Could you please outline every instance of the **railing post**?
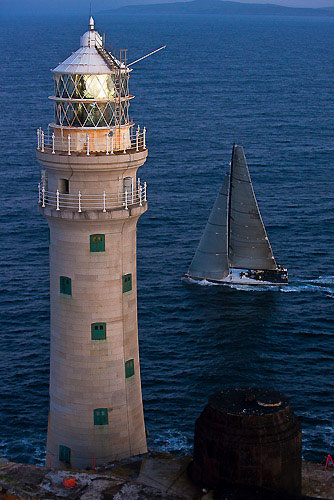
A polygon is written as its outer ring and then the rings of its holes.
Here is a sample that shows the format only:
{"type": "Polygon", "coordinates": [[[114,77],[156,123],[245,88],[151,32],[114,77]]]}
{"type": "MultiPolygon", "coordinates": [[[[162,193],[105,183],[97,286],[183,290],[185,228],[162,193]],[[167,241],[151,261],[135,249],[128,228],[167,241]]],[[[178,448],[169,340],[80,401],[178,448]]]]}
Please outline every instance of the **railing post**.
{"type": "Polygon", "coordinates": [[[41,186],[39,182],[38,184],[38,202],[40,205],[41,201],[41,186]]]}
{"type": "Polygon", "coordinates": [[[145,151],[146,147],[146,127],[144,127],[143,132],[143,148],[145,151]]]}
{"type": "Polygon", "coordinates": [[[90,135],[86,134],[87,146],[87,156],[91,155],[90,154],[90,147],[89,140],[89,136],[90,135]]]}
{"type": "Polygon", "coordinates": [[[58,212],[60,208],[59,207],[59,191],[57,188],[56,195],[56,209],[58,212]]]}
{"type": "Polygon", "coordinates": [[[142,206],[142,187],[140,184],[139,191],[139,205],[142,206]]]}
{"type": "Polygon", "coordinates": [[[53,132],[52,137],[52,154],[55,154],[55,135],[53,132]]]}
{"type": "Polygon", "coordinates": [[[71,155],[71,137],[72,136],[68,135],[68,155],[71,155]]]}
{"type": "Polygon", "coordinates": [[[124,148],[123,152],[125,155],[126,151],[125,136],[125,131],[123,134],[123,148],[124,148]]]}
{"type": "Polygon", "coordinates": [[[106,155],[109,155],[109,135],[108,133],[104,135],[106,135],[106,155]]]}
{"type": "Polygon", "coordinates": [[[37,148],[39,151],[40,147],[40,129],[37,129],[37,148]]]}
{"type": "Polygon", "coordinates": [[[128,210],[128,193],[126,189],[125,192],[125,209],[128,210]]]}
{"type": "Polygon", "coordinates": [[[103,197],[103,212],[106,212],[106,194],[104,190],[103,197]]]}
{"type": "Polygon", "coordinates": [[[42,189],[42,207],[45,208],[45,188],[43,184],[42,189]]]}
{"type": "Polygon", "coordinates": [[[112,155],[114,152],[114,148],[113,137],[114,137],[112,134],[111,138],[110,149],[112,151],[110,151],[112,155]]]}
{"type": "Polygon", "coordinates": [[[148,183],[144,182],[144,200],[146,203],[147,199],[147,184],[148,183]]]}
{"type": "Polygon", "coordinates": [[[82,197],[80,190],[78,193],[78,211],[80,214],[82,210],[81,209],[81,195],[82,197]]]}
{"type": "Polygon", "coordinates": [[[41,139],[42,139],[41,144],[41,151],[44,152],[44,133],[42,130],[41,135],[42,136],[41,139]]]}
{"type": "Polygon", "coordinates": [[[136,150],[138,153],[139,149],[139,135],[140,129],[139,125],[138,125],[136,133],[136,150]]]}
{"type": "Polygon", "coordinates": [[[140,195],[140,184],[141,186],[140,182],[140,178],[138,178],[137,181],[137,197],[138,195],[137,201],[140,195]]]}

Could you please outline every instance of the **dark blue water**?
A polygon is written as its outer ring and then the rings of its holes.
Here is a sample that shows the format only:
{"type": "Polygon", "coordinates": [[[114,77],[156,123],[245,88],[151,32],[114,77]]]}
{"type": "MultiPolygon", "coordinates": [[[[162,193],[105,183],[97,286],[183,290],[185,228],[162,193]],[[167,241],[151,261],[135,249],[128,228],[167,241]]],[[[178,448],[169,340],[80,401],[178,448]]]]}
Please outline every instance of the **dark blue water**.
{"type": "MultiPolygon", "coordinates": [[[[131,89],[137,96],[132,106],[133,120],[148,128],[149,160],[139,173],[149,184],[149,211],[140,221],[138,233],[139,322],[143,392],[146,423],[155,446],[190,450],[194,423],[210,393],[225,386],[240,384],[268,385],[287,393],[303,423],[304,457],[317,460],[334,451],[333,408],[333,360],[334,342],[333,319],[334,280],[333,259],[333,123],[334,23],[333,19],[212,17],[115,17],[107,19],[96,16],[98,29],[111,33],[114,47],[128,47],[130,61],[167,42],[168,50],[133,67],[131,89]],[[184,284],[180,278],[189,265],[229,160],[234,139],[245,148],[257,196],[276,258],[290,269],[291,283],[285,290],[212,287],[184,284]]],[[[1,74],[1,265],[0,284],[1,306],[1,366],[0,453],[14,460],[41,463],[44,455],[48,406],[49,320],[48,269],[48,231],[46,221],[36,213],[36,188],[40,173],[35,157],[35,129],[52,121],[52,104],[47,98],[54,91],[49,70],[78,48],[80,35],[86,30],[87,19],[58,19],[29,22],[15,20],[2,27],[0,42],[1,74]]]]}

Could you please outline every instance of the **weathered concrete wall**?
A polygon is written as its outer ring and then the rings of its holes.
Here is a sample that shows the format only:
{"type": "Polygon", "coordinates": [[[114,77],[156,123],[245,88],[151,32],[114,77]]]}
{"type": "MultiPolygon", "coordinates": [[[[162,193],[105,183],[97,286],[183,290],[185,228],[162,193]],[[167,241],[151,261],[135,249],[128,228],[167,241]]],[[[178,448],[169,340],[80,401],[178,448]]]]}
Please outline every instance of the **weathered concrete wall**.
{"type": "MultiPolygon", "coordinates": [[[[91,210],[81,212],[51,209],[47,206],[40,210],[47,218],[50,229],[51,348],[50,363],[50,406],[46,463],[56,467],[65,466],[59,459],[59,445],[65,446],[71,449],[71,466],[77,468],[90,467],[117,459],[146,452],[146,441],[142,402],[139,359],[137,315],[136,252],[136,227],[139,216],[146,211],[146,203],[128,210],[121,208],[106,212],[91,210]],[[105,252],[90,252],[90,236],[94,234],[105,234],[105,252]],[[106,340],[91,340],[91,323],[106,323],[106,340]],[[108,425],[94,425],[94,409],[108,408],[108,425]],[[60,294],[60,275],[71,279],[71,295],[60,294]],[[122,287],[122,276],[132,274],[132,290],[124,293],[122,287]],[[125,378],[125,362],[134,359],[134,376],[125,378]]],[[[57,190],[58,178],[69,178],[72,188],[88,194],[96,194],[104,191],[115,192],[123,187],[123,177],[132,176],[136,186],[136,170],[145,161],[147,152],[137,154],[111,156],[108,164],[105,156],[70,157],[38,153],[40,162],[46,169],[50,190],[57,190]]]]}

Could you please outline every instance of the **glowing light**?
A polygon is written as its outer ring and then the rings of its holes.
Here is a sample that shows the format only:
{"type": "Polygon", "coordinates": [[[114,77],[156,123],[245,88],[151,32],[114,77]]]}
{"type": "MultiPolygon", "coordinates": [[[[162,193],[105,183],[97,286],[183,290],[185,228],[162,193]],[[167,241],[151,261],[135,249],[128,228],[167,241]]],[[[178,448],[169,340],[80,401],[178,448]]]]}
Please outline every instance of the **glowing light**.
{"type": "Polygon", "coordinates": [[[108,99],[113,97],[115,93],[115,86],[110,75],[100,74],[102,75],[84,75],[85,87],[84,96],[85,98],[104,99],[108,99]]]}

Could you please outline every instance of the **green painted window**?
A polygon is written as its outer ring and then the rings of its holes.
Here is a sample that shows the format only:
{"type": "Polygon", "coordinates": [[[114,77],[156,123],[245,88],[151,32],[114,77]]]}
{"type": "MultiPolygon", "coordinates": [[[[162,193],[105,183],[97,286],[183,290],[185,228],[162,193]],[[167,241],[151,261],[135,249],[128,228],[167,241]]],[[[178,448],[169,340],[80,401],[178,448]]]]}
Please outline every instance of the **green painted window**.
{"type": "Polygon", "coordinates": [[[105,250],[105,235],[103,234],[92,234],[94,235],[90,235],[90,252],[104,252],[105,250]]]}
{"type": "Polygon", "coordinates": [[[105,340],[106,338],[106,323],[94,323],[92,324],[91,325],[91,339],[94,340],[105,340]]]}
{"type": "Polygon", "coordinates": [[[122,283],[123,293],[124,293],[128,292],[132,290],[132,274],[126,274],[128,275],[123,275],[122,279],[122,283]]]}
{"type": "Polygon", "coordinates": [[[70,295],[72,294],[71,285],[71,279],[67,277],[61,276],[60,277],[60,293],[68,295],[70,295]]]}
{"type": "Polygon", "coordinates": [[[94,409],[94,425],[108,425],[108,409],[106,408],[101,408],[97,409],[94,409]]]}
{"type": "Polygon", "coordinates": [[[125,377],[128,378],[132,377],[134,374],[134,359],[129,359],[125,364],[125,377]]]}
{"type": "Polygon", "coordinates": [[[71,459],[71,450],[70,448],[66,446],[60,445],[59,448],[59,461],[60,461],[66,464],[70,465],[71,459]]]}

